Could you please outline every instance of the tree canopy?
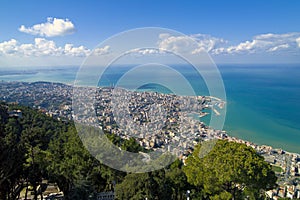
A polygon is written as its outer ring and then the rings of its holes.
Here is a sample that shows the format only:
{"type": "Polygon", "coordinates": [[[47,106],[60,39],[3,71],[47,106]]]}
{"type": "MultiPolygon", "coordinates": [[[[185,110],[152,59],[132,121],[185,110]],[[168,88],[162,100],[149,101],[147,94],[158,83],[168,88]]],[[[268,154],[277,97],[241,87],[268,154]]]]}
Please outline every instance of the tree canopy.
{"type": "Polygon", "coordinates": [[[187,182],[187,178],[182,169],[183,163],[179,160],[177,160],[169,166],[163,169],[155,171],[145,173],[131,174],[127,174],[122,182],[116,185],[116,195],[117,199],[133,199],[131,200],[148,199],[148,200],[155,199],[165,200],[174,199],[186,199],[186,194],[187,190],[193,187],[187,182]]]}
{"type": "Polygon", "coordinates": [[[90,155],[88,151],[83,146],[77,134],[75,127],[72,122],[59,121],[47,116],[43,112],[23,106],[2,104],[0,106],[0,170],[0,200],[11,199],[15,199],[19,196],[22,189],[26,187],[26,195],[28,190],[29,186],[32,188],[35,200],[40,193],[38,189],[44,179],[57,183],[64,194],[65,199],[85,199],[96,192],[104,191],[111,184],[110,180],[124,174],[100,164],[100,162],[90,155]],[[22,117],[10,117],[8,113],[13,110],[20,110],[22,113],[22,117]]]}
{"type": "Polygon", "coordinates": [[[188,179],[188,182],[197,187],[198,189],[203,191],[203,197],[211,199],[243,199],[247,197],[251,199],[258,199],[261,197],[262,191],[271,189],[275,187],[277,178],[270,165],[264,161],[264,158],[256,153],[254,149],[243,144],[233,142],[229,142],[224,140],[219,140],[211,151],[204,157],[201,156],[201,145],[197,146],[191,156],[186,161],[186,165],[184,169],[188,179]]]}
{"type": "MultiPolygon", "coordinates": [[[[97,192],[110,191],[115,189],[116,199],[185,199],[189,189],[192,199],[243,199],[247,197],[251,199],[259,199],[263,191],[275,188],[276,178],[271,166],[264,161],[263,157],[257,154],[254,149],[245,145],[226,141],[218,141],[210,152],[205,156],[206,152],[199,144],[187,159],[185,167],[182,161],[178,160],[163,169],[140,174],[127,173],[115,170],[102,164],[85,149],[72,122],[60,121],[49,117],[37,110],[22,106],[1,104],[0,107],[0,200],[17,199],[22,189],[26,188],[26,195],[30,185],[35,200],[42,193],[38,188],[44,179],[57,184],[64,194],[64,199],[94,199],[97,192]],[[10,110],[22,110],[22,117],[12,117],[8,114],[10,110]]],[[[126,140],[109,133],[105,133],[108,139],[114,144],[125,150],[133,152],[148,152],[133,139],[126,140]]],[[[94,141],[92,137],[87,140],[92,147],[94,141]]]]}

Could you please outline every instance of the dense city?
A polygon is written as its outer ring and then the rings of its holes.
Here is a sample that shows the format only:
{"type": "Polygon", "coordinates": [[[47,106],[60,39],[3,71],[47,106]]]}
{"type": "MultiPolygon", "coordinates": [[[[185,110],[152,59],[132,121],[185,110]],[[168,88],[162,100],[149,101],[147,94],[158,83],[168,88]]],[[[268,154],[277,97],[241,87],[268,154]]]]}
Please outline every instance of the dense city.
{"type": "MultiPolygon", "coordinates": [[[[225,102],[218,98],[206,96],[197,96],[193,97],[181,96],[170,94],[163,94],[155,92],[135,91],[130,91],[121,88],[103,87],[99,87],[96,91],[95,95],[89,97],[82,88],[82,97],[91,98],[95,99],[94,108],[96,112],[97,122],[104,131],[111,133],[125,139],[135,138],[139,145],[146,149],[153,150],[162,149],[174,153],[184,162],[187,157],[192,153],[194,146],[200,142],[215,139],[227,140],[245,144],[255,149],[258,154],[263,156],[268,163],[270,163],[278,178],[277,182],[278,188],[265,192],[270,199],[278,199],[284,197],[291,198],[300,198],[299,170],[300,166],[300,154],[288,152],[281,149],[276,149],[266,145],[258,145],[247,141],[232,137],[223,130],[216,130],[201,122],[201,118],[209,114],[205,110],[211,110],[211,115],[220,115],[219,111],[225,106],[225,102]]],[[[19,82],[3,82],[2,80],[0,89],[1,95],[0,100],[5,102],[29,106],[35,108],[49,116],[62,121],[67,120],[73,120],[85,123],[91,123],[96,121],[89,116],[78,118],[72,110],[72,100],[73,88],[72,86],[59,83],[37,82],[33,83],[19,82]]],[[[22,110],[13,110],[9,112],[10,116],[22,117],[22,110]]],[[[83,110],[85,110],[84,106],[89,106],[82,103],[83,110]]]]}

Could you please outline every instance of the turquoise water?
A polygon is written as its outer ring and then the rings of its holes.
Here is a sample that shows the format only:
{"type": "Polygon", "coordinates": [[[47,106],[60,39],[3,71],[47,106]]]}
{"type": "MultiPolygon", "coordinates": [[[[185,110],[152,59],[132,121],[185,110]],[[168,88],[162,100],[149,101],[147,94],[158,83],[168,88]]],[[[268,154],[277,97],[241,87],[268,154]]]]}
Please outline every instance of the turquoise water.
{"type": "MultiPolygon", "coordinates": [[[[290,151],[300,153],[300,65],[259,65],[239,66],[241,65],[218,66],[222,76],[225,85],[227,98],[227,114],[224,129],[231,135],[254,142],[258,144],[265,144],[290,151]]],[[[47,81],[60,82],[72,84],[76,77],[77,67],[58,67],[44,68],[38,67],[32,68],[31,68],[0,69],[0,80],[9,81],[47,81]]],[[[208,91],[203,80],[197,76],[189,67],[181,66],[174,66],[188,79],[198,95],[207,95],[208,91]]],[[[100,81],[100,85],[112,85],[129,69],[116,67],[106,73],[100,81]]],[[[154,85],[148,85],[141,89],[149,90],[154,90],[158,87],[154,85]]],[[[86,74],[87,80],[89,75],[92,71],[87,70],[86,74]]]]}
{"type": "Polygon", "coordinates": [[[228,105],[227,110],[226,121],[224,129],[228,131],[230,135],[236,136],[259,144],[266,144],[285,149],[289,151],[300,152],[300,93],[300,67],[296,66],[286,65],[281,66],[252,66],[234,67],[224,66],[220,69],[222,73],[226,88],[228,105]]]}

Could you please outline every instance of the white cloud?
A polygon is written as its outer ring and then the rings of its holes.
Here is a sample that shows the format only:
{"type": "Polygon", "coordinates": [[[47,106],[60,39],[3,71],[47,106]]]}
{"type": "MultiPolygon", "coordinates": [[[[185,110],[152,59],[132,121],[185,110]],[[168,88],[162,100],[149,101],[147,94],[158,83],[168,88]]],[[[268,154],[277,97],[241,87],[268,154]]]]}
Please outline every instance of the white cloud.
{"type": "Polygon", "coordinates": [[[74,33],[75,31],[75,27],[73,23],[69,20],[67,19],[63,19],[53,18],[49,17],[48,19],[47,17],[47,22],[39,24],[36,24],[31,27],[26,27],[23,25],[20,26],[19,31],[30,34],[35,35],[43,36],[48,37],[61,36],[74,33]]]}
{"type": "Polygon", "coordinates": [[[8,54],[9,55],[13,54],[17,52],[17,41],[14,39],[10,39],[12,40],[2,42],[1,44],[0,42],[0,55],[4,55],[8,54]]]}
{"type": "Polygon", "coordinates": [[[254,39],[261,40],[278,40],[291,39],[295,37],[295,36],[299,36],[299,33],[297,33],[293,32],[295,33],[291,33],[277,34],[269,33],[265,34],[261,34],[254,37],[254,39]]]}
{"type": "MultiPolygon", "coordinates": [[[[84,57],[89,55],[93,51],[83,46],[74,47],[74,44],[66,44],[62,47],[56,45],[54,41],[43,38],[35,38],[34,43],[20,44],[14,39],[0,43],[0,55],[13,56],[23,56],[27,57],[32,56],[36,57],[55,56],[84,57]]],[[[100,56],[109,53],[110,46],[106,46],[104,47],[95,49],[93,55],[100,56]]]]}
{"type": "Polygon", "coordinates": [[[255,40],[243,42],[236,46],[231,46],[226,49],[227,53],[233,53],[248,52],[253,53],[256,51],[254,50],[260,49],[266,46],[270,46],[271,44],[271,43],[267,41],[259,40],[253,39],[255,40]]]}
{"type": "Polygon", "coordinates": [[[299,48],[300,48],[300,38],[299,36],[296,40],[297,43],[299,48]]]}
{"type": "Polygon", "coordinates": [[[192,40],[187,36],[170,36],[172,35],[167,36],[166,34],[162,34],[164,35],[159,37],[163,39],[159,42],[159,49],[163,49],[164,50],[173,52],[178,53],[182,53],[191,52],[192,50],[197,48],[194,41],[192,40]]]}
{"type": "Polygon", "coordinates": [[[167,34],[160,34],[159,39],[160,37],[159,45],[158,45],[160,49],[162,49],[173,52],[178,53],[189,53],[196,54],[202,52],[210,52],[214,49],[222,44],[226,43],[225,39],[213,37],[209,35],[203,34],[196,34],[188,36],[174,36],[167,34]]]}
{"type": "Polygon", "coordinates": [[[126,54],[142,55],[148,55],[163,54],[166,52],[162,49],[156,48],[158,49],[150,48],[135,48],[137,49],[133,49],[125,53],[126,54]]]}
{"type": "Polygon", "coordinates": [[[284,44],[280,45],[273,47],[267,50],[270,52],[273,52],[281,49],[285,49],[289,48],[289,45],[287,44],[284,44]]]}
{"type": "Polygon", "coordinates": [[[74,48],[73,44],[65,44],[63,52],[65,55],[78,57],[82,57],[86,56],[90,54],[90,50],[83,46],[75,47],[74,48]]]}
{"type": "Polygon", "coordinates": [[[93,54],[94,55],[98,56],[105,55],[110,53],[110,46],[107,45],[102,48],[98,48],[94,49],[93,54]]]}
{"type": "Polygon", "coordinates": [[[275,34],[271,33],[258,35],[253,37],[253,40],[249,41],[242,42],[239,44],[234,46],[234,45],[227,47],[221,47],[213,50],[214,55],[215,54],[225,54],[256,53],[272,52],[283,51],[299,51],[300,35],[300,33],[295,33],[275,34]]]}
{"type": "Polygon", "coordinates": [[[190,36],[197,41],[199,47],[192,53],[195,53],[203,51],[211,52],[215,49],[221,46],[227,44],[225,43],[229,42],[221,38],[217,38],[209,35],[203,34],[198,34],[190,36]]]}
{"type": "MultiPolygon", "coordinates": [[[[35,44],[33,49],[35,54],[35,56],[57,56],[61,55],[62,51],[62,49],[61,47],[57,47],[54,41],[43,39],[45,38],[35,38],[35,44]]],[[[21,46],[22,48],[22,45],[21,46]]]]}
{"type": "Polygon", "coordinates": [[[28,44],[24,44],[16,45],[16,52],[13,54],[16,56],[33,56],[37,57],[46,56],[59,56],[63,54],[63,50],[62,47],[57,47],[54,41],[43,39],[45,38],[35,38],[33,44],[29,43],[28,44]]]}
{"type": "Polygon", "coordinates": [[[229,42],[221,38],[217,38],[209,35],[201,34],[196,34],[188,36],[172,36],[168,34],[160,34],[160,40],[158,45],[160,49],[162,49],[179,53],[190,53],[194,54],[203,52],[207,52],[215,55],[226,54],[255,54],[279,52],[294,52],[299,53],[300,49],[300,32],[292,32],[294,33],[274,34],[272,33],[262,34],[254,36],[252,40],[247,40],[236,45],[228,45],[229,42]]]}
{"type": "MultiPolygon", "coordinates": [[[[270,61],[281,60],[287,61],[289,58],[294,60],[299,61],[300,49],[300,32],[296,32],[294,33],[274,34],[272,33],[256,35],[252,39],[244,41],[236,45],[231,44],[227,41],[221,38],[217,38],[209,35],[201,34],[196,34],[188,36],[175,36],[168,34],[160,34],[156,44],[156,48],[140,48],[129,51],[127,53],[133,53],[134,56],[155,55],[165,55],[163,59],[168,59],[168,52],[196,54],[204,51],[214,55],[214,59],[226,60],[242,60],[247,59],[251,61],[255,58],[259,57],[262,61],[268,58],[270,61]],[[250,53],[252,56],[247,57],[250,53]]],[[[81,57],[85,57],[90,55],[97,56],[109,55],[102,58],[108,59],[113,55],[115,50],[119,50],[113,48],[114,51],[111,51],[111,47],[107,45],[101,48],[97,48],[93,50],[81,45],[77,46],[73,44],[66,43],[68,44],[57,45],[53,40],[37,37],[30,43],[23,43],[19,42],[15,39],[11,39],[6,41],[0,42],[0,57],[2,62],[7,62],[6,61],[23,64],[25,60],[38,60],[45,63],[47,59],[58,61],[62,61],[62,63],[66,63],[75,61],[79,63],[82,61],[81,57]]]]}

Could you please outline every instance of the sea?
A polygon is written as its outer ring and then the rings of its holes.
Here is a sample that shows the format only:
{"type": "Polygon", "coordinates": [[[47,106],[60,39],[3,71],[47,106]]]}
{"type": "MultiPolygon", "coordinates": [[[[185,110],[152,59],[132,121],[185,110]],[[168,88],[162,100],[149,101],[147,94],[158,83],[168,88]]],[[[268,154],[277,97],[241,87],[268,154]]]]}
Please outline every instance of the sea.
{"type": "MultiPolygon", "coordinates": [[[[280,148],[290,152],[300,153],[300,65],[292,64],[283,64],[261,65],[257,64],[253,65],[237,64],[232,65],[217,65],[223,81],[226,93],[226,103],[227,109],[225,123],[223,129],[231,136],[253,142],[259,145],[269,145],[275,148],[280,148]]],[[[40,81],[59,82],[69,84],[73,84],[77,76],[79,66],[67,66],[63,67],[16,67],[12,68],[4,67],[0,67],[0,81],[18,81],[31,82],[40,81]]],[[[191,84],[197,95],[209,95],[208,90],[202,78],[196,75],[194,70],[187,66],[175,65],[174,69],[178,70],[191,84]]],[[[99,81],[98,85],[106,86],[113,85],[121,78],[124,73],[128,72],[132,68],[129,66],[116,66],[111,69],[106,71],[104,78],[99,81]]],[[[173,92],[165,87],[151,83],[139,88],[144,90],[155,91],[167,93],[173,92]]],[[[93,68],[85,72],[87,77],[94,72],[93,68]]],[[[88,77],[85,84],[90,85],[88,77]]],[[[210,119],[206,115],[204,121],[210,119]]]]}

